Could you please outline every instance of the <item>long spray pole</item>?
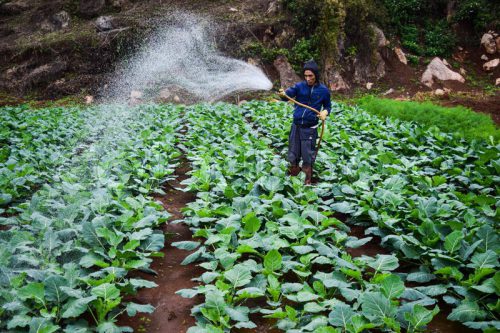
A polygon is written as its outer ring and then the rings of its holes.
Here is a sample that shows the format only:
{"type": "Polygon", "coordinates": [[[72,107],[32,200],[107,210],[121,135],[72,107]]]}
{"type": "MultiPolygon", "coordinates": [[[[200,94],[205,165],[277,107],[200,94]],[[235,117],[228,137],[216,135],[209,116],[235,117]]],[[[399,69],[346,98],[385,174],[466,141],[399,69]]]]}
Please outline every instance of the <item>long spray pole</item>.
{"type": "MultiPolygon", "coordinates": [[[[308,109],[314,112],[319,116],[320,112],[314,108],[299,102],[286,94],[287,93],[283,93],[283,96],[287,98],[290,101],[298,105],[308,109]]],[[[322,142],[323,134],[324,136],[325,124],[325,120],[322,120],[322,127],[318,142],[314,156],[313,160],[315,160],[322,142]]]]}

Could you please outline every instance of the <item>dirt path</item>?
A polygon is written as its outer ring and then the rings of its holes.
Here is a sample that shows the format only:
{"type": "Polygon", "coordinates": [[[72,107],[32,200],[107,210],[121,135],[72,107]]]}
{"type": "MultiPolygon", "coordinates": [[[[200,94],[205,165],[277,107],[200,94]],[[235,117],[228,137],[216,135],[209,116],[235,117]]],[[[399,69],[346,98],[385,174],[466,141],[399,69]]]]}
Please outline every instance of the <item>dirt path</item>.
{"type": "MultiPolygon", "coordinates": [[[[180,264],[189,253],[193,253],[170,246],[172,242],[192,240],[192,233],[185,224],[166,224],[163,229],[166,234],[174,234],[167,239],[166,245],[162,252],[165,254],[164,258],[155,259],[151,268],[159,274],[155,277],[141,273],[133,274],[140,277],[155,282],[159,286],[151,289],[142,289],[134,296],[126,299],[141,304],[150,304],[157,308],[152,315],[140,314],[131,318],[123,314],[119,319],[118,326],[131,326],[135,332],[146,332],[181,333],[186,332],[188,328],[195,325],[194,318],[190,315],[192,307],[202,302],[200,298],[187,299],[175,294],[179,289],[192,288],[197,284],[190,280],[203,274],[202,269],[194,264],[184,266],[180,264]]],[[[176,170],[175,174],[177,178],[169,183],[164,189],[168,193],[164,196],[155,198],[163,203],[166,210],[172,214],[170,221],[178,220],[183,218],[181,211],[187,204],[196,198],[193,193],[179,191],[174,189],[184,187],[179,183],[189,177],[185,175],[189,170],[189,163],[184,159],[181,164],[176,170]]]]}

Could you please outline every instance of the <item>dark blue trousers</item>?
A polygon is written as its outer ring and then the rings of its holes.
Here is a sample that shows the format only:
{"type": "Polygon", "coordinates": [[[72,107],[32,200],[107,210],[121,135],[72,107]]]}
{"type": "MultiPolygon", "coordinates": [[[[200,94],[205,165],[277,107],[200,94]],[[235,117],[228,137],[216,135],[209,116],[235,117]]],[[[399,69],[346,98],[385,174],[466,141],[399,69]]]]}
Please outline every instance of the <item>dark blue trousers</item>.
{"type": "Polygon", "coordinates": [[[309,128],[311,127],[303,128],[298,126],[292,123],[289,139],[288,161],[293,165],[298,165],[302,159],[302,166],[312,166],[314,162],[316,145],[318,134],[317,128],[309,128]]]}

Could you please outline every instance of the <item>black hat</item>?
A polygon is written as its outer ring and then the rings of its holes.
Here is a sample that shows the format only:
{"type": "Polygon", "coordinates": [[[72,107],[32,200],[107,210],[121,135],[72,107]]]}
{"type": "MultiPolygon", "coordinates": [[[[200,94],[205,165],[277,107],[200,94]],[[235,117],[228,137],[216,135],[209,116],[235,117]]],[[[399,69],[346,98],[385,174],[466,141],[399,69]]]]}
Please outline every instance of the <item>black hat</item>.
{"type": "Polygon", "coordinates": [[[307,70],[309,70],[313,72],[315,76],[316,80],[316,82],[319,82],[320,78],[319,72],[319,68],[317,64],[314,60],[311,59],[304,64],[303,71],[304,72],[307,70]]]}

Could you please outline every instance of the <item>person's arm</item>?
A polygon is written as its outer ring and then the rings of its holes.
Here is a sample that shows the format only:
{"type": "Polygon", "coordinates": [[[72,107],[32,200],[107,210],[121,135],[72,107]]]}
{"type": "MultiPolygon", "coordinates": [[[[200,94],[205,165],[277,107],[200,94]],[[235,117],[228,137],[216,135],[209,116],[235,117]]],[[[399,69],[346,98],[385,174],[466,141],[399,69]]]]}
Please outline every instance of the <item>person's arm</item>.
{"type": "Polygon", "coordinates": [[[327,91],[327,95],[323,103],[323,108],[328,111],[328,115],[330,115],[331,111],[331,96],[329,91],[327,91]]]}
{"type": "Polygon", "coordinates": [[[322,109],[318,117],[323,121],[327,118],[331,111],[331,100],[330,93],[328,90],[327,93],[322,103],[322,109]]]}
{"type": "MultiPolygon", "coordinates": [[[[289,88],[285,91],[284,92],[286,95],[292,98],[295,98],[297,95],[298,87],[297,89],[297,84],[289,88]]],[[[288,99],[284,96],[279,95],[283,101],[288,101],[288,99]]],[[[280,89],[280,93],[282,90],[284,89],[280,89]]]]}

